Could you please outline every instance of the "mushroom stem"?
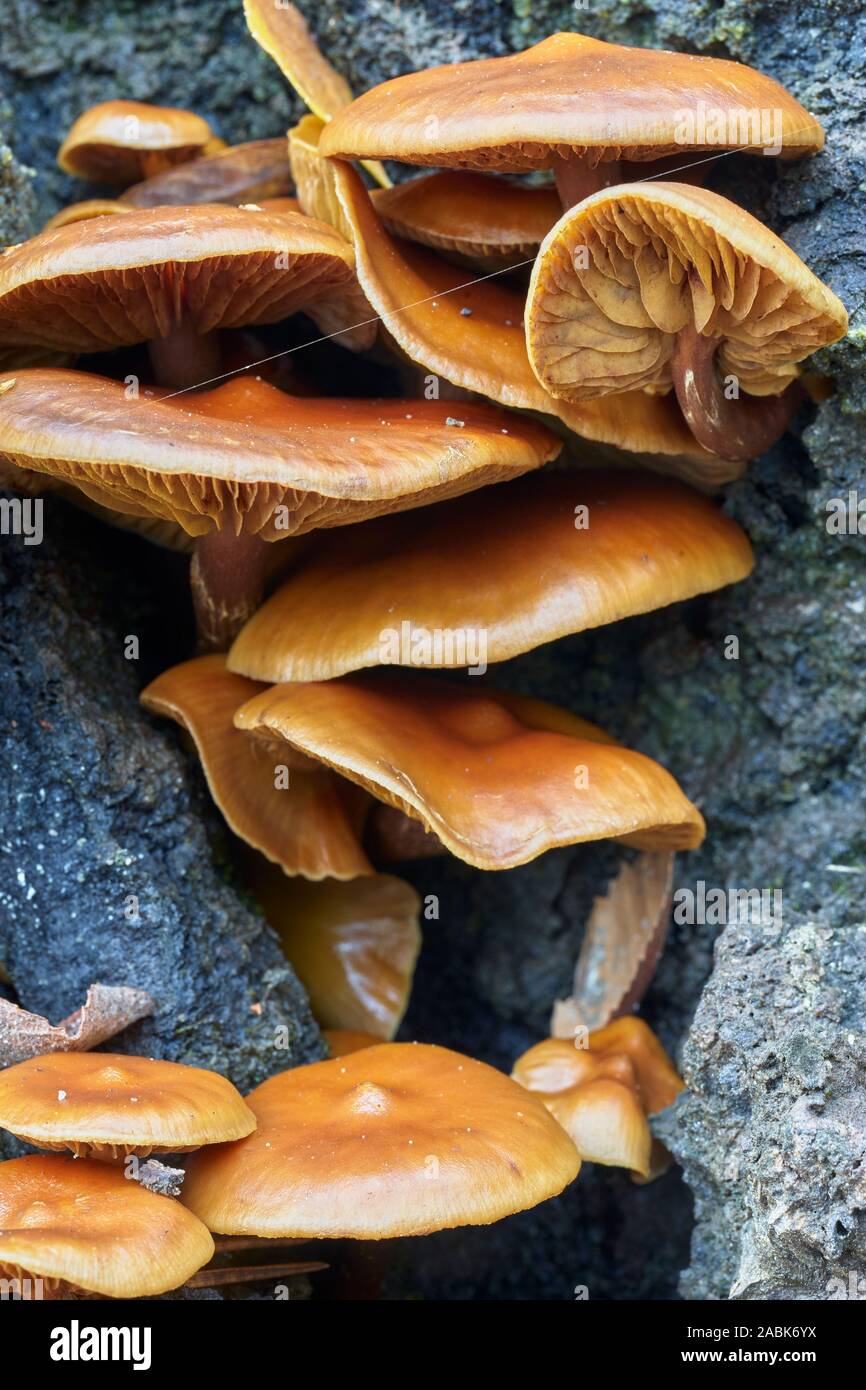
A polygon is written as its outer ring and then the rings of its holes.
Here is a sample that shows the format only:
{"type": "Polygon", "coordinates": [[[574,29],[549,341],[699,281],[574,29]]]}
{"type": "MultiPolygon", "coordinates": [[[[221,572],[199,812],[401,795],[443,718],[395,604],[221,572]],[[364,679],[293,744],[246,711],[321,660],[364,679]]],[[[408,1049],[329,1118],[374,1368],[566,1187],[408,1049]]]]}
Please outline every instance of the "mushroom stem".
{"type": "Polygon", "coordinates": [[[378,802],[371,810],[366,826],[365,839],[369,853],[373,859],[386,863],[392,863],[437,857],[447,852],[441,840],[417,819],[408,815],[400,809],[378,802]]]}
{"type": "Polygon", "coordinates": [[[667,180],[673,178],[678,182],[698,186],[703,185],[713,158],[698,150],[689,150],[684,148],[681,154],[654,160],[640,161],[623,161],[620,166],[621,181],[625,183],[645,181],[658,178],[667,180]]]}
{"type": "Polygon", "coordinates": [[[620,181],[620,166],[618,162],[599,163],[592,168],[583,157],[566,158],[557,154],[553,156],[551,165],[563,210],[567,210],[592,194],[620,181]]]}
{"type": "Polygon", "coordinates": [[[162,386],[175,389],[187,389],[205,384],[220,375],[222,367],[218,333],[200,334],[182,319],[174,325],[167,335],[150,341],[148,345],[150,358],[157,383],[162,386]]]}
{"type": "Polygon", "coordinates": [[[670,364],[674,389],[681,409],[696,440],[707,449],[723,458],[736,461],[752,459],[764,452],[779,439],[802,399],[802,388],[794,381],[781,395],[765,397],[741,396],[737,399],[728,399],[716,366],[717,338],[702,335],[691,323],[677,334],[670,364]]]}
{"type": "Polygon", "coordinates": [[[254,613],[263,600],[270,556],[269,544],[256,535],[242,532],[238,537],[228,530],[215,530],[198,538],[191,563],[190,578],[200,651],[225,651],[242,627],[254,613]]]}

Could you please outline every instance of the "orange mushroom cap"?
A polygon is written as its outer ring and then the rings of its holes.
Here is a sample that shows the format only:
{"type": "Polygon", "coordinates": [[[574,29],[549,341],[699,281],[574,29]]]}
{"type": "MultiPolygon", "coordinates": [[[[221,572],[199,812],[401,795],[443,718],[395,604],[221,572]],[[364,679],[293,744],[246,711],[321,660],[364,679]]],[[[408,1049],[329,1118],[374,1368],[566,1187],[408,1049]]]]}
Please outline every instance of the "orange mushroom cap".
{"type": "Polygon", "coordinates": [[[155,1296],[179,1287],[214,1256],[214,1243],[208,1229],[176,1200],[149,1191],[110,1165],[58,1155],[32,1155],[0,1163],[0,1277],[7,1279],[41,1279],[51,1297],[60,1298],[85,1294],[117,1299],[155,1296]]]}
{"type": "Polygon", "coordinates": [[[135,101],[114,100],[91,107],[75,121],[58,153],[58,163],[66,173],[93,181],[127,185],[161,169],[193,158],[207,148],[213,136],[210,126],[203,118],[182,109],[155,106],[135,101]]]}
{"type": "Polygon", "coordinates": [[[526,309],[526,334],[530,361],[537,379],[553,396],[573,402],[637,388],[670,390],[671,364],[677,333],[688,325],[719,343],[718,367],[722,376],[735,376],[742,390],[757,396],[777,394],[797,375],[797,362],[846,333],[848,318],[843,304],[777,236],[743,209],[710,190],[674,183],[644,181],[601,191],[565,213],[544,241],[534,267],[526,309]]]}
{"type": "Polygon", "coordinates": [[[552,847],[617,836],[640,848],[695,848],[703,839],[705,822],[669,774],[649,757],[618,746],[595,726],[572,716],[574,734],[555,732],[542,724],[545,705],[467,685],[455,685],[422,674],[378,674],[326,682],[274,686],[242,706],[234,716],[237,727],[278,737],[370,790],[377,798],[418,818],[454,855],[482,869],[504,869],[526,863],[552,847]]]}
{"type": "Polygon", "coordinates": [[[534,257],[541,243],[561,214],[560,200],[551,187],[533,187],[513,181],[468,171],[444,171],[418,177],[391,188],[374,190],[372,197],[375,209],[391,234],[485,264],[508,265],[534,257]]]}
{"type": "Polygon", "coordinates": [[[725,481],[742,471],[722,463],[696,443],[673,398],[636,391],[621,395],[614,403],[604,399],[573,403],[557,400],[538,382],[528,360],[523,324],[525,299],[521,292],[492,278],[467,281],[468,275],[429,249],[390,237],[357,173],[347,164],[333,160],[331,173],[345,220],[342,225],[353,235],[358,279],[367,298],[400,348],[414,361],[453,384],[508,405],[558,416],[562,423],[584,439],[637,453],[667,470],[710,483],[725,481]]]}
{"type": "Polygon", "coordinates": [[[325,1028],[365,1032],[377,1041],[393,1038],[406,1010],[421,939],[418,921],[420,900],[412,887],[398,878],[375,874],[342,884],[331,878],[319,883],[289,882],[276,871],[261,863],[247,879],[308,995],[315,1019],[325,1028]]]}
{"type": "Polygon", "coordinates": [[[225,1078],[212,1071],[168,1061],[105,1053],[64,1052],[41,1055],[0,1071],[0,1127],[41,1148],[70,1150],[78,1156],[118,1156],[191,1151],[201,1146],[244,1137],[255,1128],[255,1119],[234,1086],[225,1078]]]}
{"type": "Polygon", "coordinates": [[[369,345],[372,331],[362,324],[364,303],[356,285],[352,249],[332,228],[299,214],[278,215],[220,204],[203,204],[191,207],[142,209],[49,230],[7,251],[0,259],[0,343],[27,344],[82,353],[108,350],[166,336],[181,320],[200,335],[219,328],[276,322],[298,311],[308,312],[325,332],[342,331],[341,343],[359,348],[369,345]]]}
{"type": "Polygon", "coordinates": [[[461,425],[452,425],[448,402],[291,397],[265,382],[243,375],[210,390],[163,397],[155,391],[132,401],[118,382],[79,372],[34,370],[18,372],[4,391],[0,380],[0,455],[17,468],[46,473],[73,484],[103,506],[175,521],[193,536],[217,530],[245,531],[273,541],[320,527],[340,525],[450,496],[538,467],[559,453],[559,440],[534,420],[514,420],[486,404],[461,404],[461,425]]]}
{"type": "Polygon", "coordinates": [[[260,1124],[254,1137],[191,1159],[183,1189],[183,1202],[212,1228],[225,1233],[291,1237],[342,1237],[372,1239],[423,1234],[455,1226],[488,1224],[554,1196],[576,1177],[580,1166],[575,1147],[541,1104],[493,1068],[447,1049],[428,1045],[387,1043],[285,1072],[260,1085],[248,1098],[260,1124]]]}
{"type": "Polygon", "coordinates": [[[293,188],[285,138],[252,141],[225,148],[210,156],[168,170],[127,189],[120,197],[121,204],[140,208],[157,206],[223,202],[237,204],[256,203],[290,194],[293,188]]]}
{"type": "Polygon", "coordinates": [[[743,110],[779,112],[781,154],[791,157],[813,153],[824,145],[820,124],[777,82],[752,68],[730,61],[608,43],[576,33],[557,33],[521,53],[442,66],[399,77],[373,88],[333,117],[321,146],[326,156],[391,158],[415,164],[517,172],[548,167],[555,153],[590,157],[592,161],[655,159],[694,148],[728,149],[761,145],[762,133],[742,135],[743,110]],[[699,128],[691,137],[684,115],[698,115],[702,106],[720,114],[722,130],[702,140],[699,128]]]}
{"type": "MultiPolygon", "coordinates": [[[[163,673],[142,692],[141,699],[147,710],[172,718],[191,734],[214,801],[234,833],[282,869],[284,874],[315,878],[353,879],[373,871],[359,841],[356,790],[318,763],[298,758],[284,768],[285,780],[278,785],[276,769],[286,764],[287,748],[238,731],[232,723],[235,711],[262,689],[257,683],[227,672],[223,655],[211,654],[180,664],[163,673]]],[[[293,896],[287,900],[286,912],[291,919],[293,896]]],[[[287,895],[295,891],[283,880],[287,895]]]]}
{"type": "Polygon", "coordinates": [[[672,1103],[684,1085],[655,1035],[642,1020],[630,1015],[589,1034],[584,1047],[571,1040],[552,1037],[530,1048],[516,1063],[511,1076],[539,1097],[570,1136],[585,1160],[629,1169],[647,1179],[655,1166],[653,1139],[646,1118],[672,1103]]]}
{"type": "Polygon", "coordinates": [[[472,666],[471,642],[425,643],[426,633],[477,634],[486,663],[502,661],[560,637],[689,598],[743,578],[752,569],[752,551],[744,532],[709,500],[677,482],[644,473],[580,471],[539,476],[407,516],[390,518],[355,528],[345,536],[324,538],[241,631],[229,654],[229,668],[268,682],[322,680],[373,665],[472,666]],[[577,506],[588,508],[586,529],[576,529],[577,506]],[[382,639],[390,632],[404,636],[392,652],[382,639]]]}

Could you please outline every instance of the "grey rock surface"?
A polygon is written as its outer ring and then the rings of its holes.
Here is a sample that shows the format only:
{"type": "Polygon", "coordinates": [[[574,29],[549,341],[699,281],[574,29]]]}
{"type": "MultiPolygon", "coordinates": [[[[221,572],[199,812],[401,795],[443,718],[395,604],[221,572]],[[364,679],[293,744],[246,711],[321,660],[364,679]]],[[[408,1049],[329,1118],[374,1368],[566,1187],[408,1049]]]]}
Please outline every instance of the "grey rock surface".
{"type": "MultiPolygon", "coordinates": [[[[276,1070],[321,1056],[321,1042],[302,990],[265,921],[231,883],[227,841],[195,767],[182,755],[173,727],[144,717],[136,700],[142,678],[175,656],[167,650],[165,614],[183,603],[183,571],[142,541],[100,525],[50,495],[44,501],[45,539],[37,546],[10,534],[0,540],[0,710],[4,775],[0,787],[0,957],[21,1005],[56,1022],[82,1004],[90,983],[136,985],[156,999],[157,1011],[104,1046],[214,1068],[246,1090],[276,1070]],[[139,660],[125,659],[130,636],[139,639],[139,660]]],[[[177,643],[190,638],[183,625],[170,636],[177,643]]]]}
{"type": "MultiPolygon", "coordinates": [[[[825,1296],[839,1269],[863,1272],[863,1222],[854,1152],[863,1128],[863,1076],[855,1067],[864,987],[862,883],[866,871],[864,710],[866,671],[864,536],[827,534],[826,503],[856,488],[865,499],[866,121],[866,3],[856,0],[594,0],[587,8],[555,0],[300,0],[324,48],[357,89],[427,63],[505,52],[566,27],[606,38],[741,59],[781,79],[826,125],[826,151],[801,165],[734,155],[717,161],[709,182],[767,221],[843,298],[851,314],[851,334],[815,363],[836,382],[834,398],[803,411],[792,432],[730,491],[727,504],[751,534],[759,560],[751,580],[712,598],[561,643],[493,672],[497,681],[566,703],[665,763],[704,809],[710,831],[705,847],[678,864],[677,885],[781,889],[785,929],[675,925],[646,1005],[646,1016],[683,1063],[690,1092],[661,1123],[697,1198],[693,1234],[691,1193],[677,1172],[648,1188],[634,1188],[623,1174],[588,1168],[566,1196],[488,1231],[453,1232],[401,1245],[392,1271],[396,1292],[445,1297],[572,1297],[575,1284],[587,1284],[591,1298],[671,1297],[678,1288],[688,1298],[825,1296]],[[724,660],[726,636],[739,637],[739,660],[724,660]]],[[[129,0],[9,0],[0,14],[0,86],[13,114],[1,134],[37,173],[38,217],[84,192],[53,167],[57,144],[74,116],[90,102],[121,94],[198,109],[230,140],[278,134],[297,110],[275,68],[245,37],[238,0],[155,0],[143,6],[129,0]]],[[[412,872],[420,891],[440,896],[440,920],[428,924],[406,1035],[452,1044],[505,1067],[541,1032],[553,997],[566,992],[588,902],[613,871],[611,849],[588,846],[497,878],[434,860],[412,872]]]]}
{"type": "Polygon", "coordinates": [[[658,1135],[684,1162],[686,1178],[695,1193],[697,1223],[692,1266],[682,1279],[682,1294],[689,1299],[866,1299],[866,1087],[866,1044],[863,1032],[865,925],[844,929],[794,915],[785,925],[740,924],[727,927],[718,944],[714,972],[703,994],[683,1055],[690,1087],[654,1125],[658,1135]]]}

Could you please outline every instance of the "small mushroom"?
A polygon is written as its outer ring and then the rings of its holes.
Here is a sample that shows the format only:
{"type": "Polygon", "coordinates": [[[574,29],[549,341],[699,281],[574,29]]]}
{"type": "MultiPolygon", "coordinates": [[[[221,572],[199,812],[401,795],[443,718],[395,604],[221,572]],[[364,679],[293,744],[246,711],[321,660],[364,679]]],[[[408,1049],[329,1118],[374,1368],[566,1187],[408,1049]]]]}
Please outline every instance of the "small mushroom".
{"type": "Polygon", "coordinates": [[[189,1152],[203,1146],[246,1137],[255,1127],[255,1118],[233,1085],[216,1072],[173,1062],[108,1053],[64,1052],[41,1055],[0,1071],[0,1127],[41,1149],[69,1150],[77,1157],[116,1159],[131,1155],[146,1157],[152,1153],[189,1152]]]}
{"type": "Polygon", "coordinates": [[[36,1298],[63,1299],[82,1297],[122,1299],[156,1296],[178,1288],[213,1257],[215,1246],[208,1229],[180,1203],[127,1179],[121,1170],[102,1163],[57,1155],[32,1155],[0,1163],[0,1278],[16,1281],[36,1298]]]}
{"type": "Polygon", "coordinates": [[[204,384],[221,371],[215,329],[277,322],[299,311],[307,312],[325,333],[340,332],[342,344],[359,350],[371,344],[376,327],[364,324],[365,302],[358,291],[351,248],[332,229],[300,214],[277,214],[219,204],[135,210],[46,231],[6,252],[0,259],[0,343],[87,354],[147,341],[157,382],[180,390],[204,384]]]}
{"type": "Polygon", "coordinates": [[[292,194],[293,188],[285,138],[252,141],[228,147],[214,155],[172,168],[125,190],[120,196],[120,204],[138,208],[203,203],[260,204],[264,201],[292,194]]]}
{"type": "Polygon", "coordinates": [[[596,726],[546,704],[468,684],[458,685],[419,673],[378,673],[333,681],[278,685],[257,695],[235,713],[237,727],[283,740],[369,790],[380,800],[420,820],[453,854],[480,869],[505,869],[524,864],[556,846],[615,837],[638,848],[696,848],[706,832],[702,817],[669,774],[649,757],[621,747],[596,726]]]}
{"type": "Polygon", "coordinates": [[[573,1144],[540,1102],[492,1067],[438,1046],[386,1043],[278,1074],[255,1089],[247,1099],[259,1122],[256,1135],[191,1159],[183,1189],[183,1202],[215,1232],[276,1237],[341,1237],[372,1240],[431,1232],[463,1225],[489,1224],[555,1196],[578,1175],[580,1164],[573,1144]]]}
{"type": "Polygon", "coordinates": [[[611,470],[542,474],[405,516],[386,518],[319,541],[238,635],[229,654],[229,668],[265,682],[324,680],[373,665],[392,664],[434,667],[468,667],[502,661],[558,638],[689,598],[744,578],[753,566],[752,551],[745,533],[710,500],[675,481],[644,473],[611,470]],[[586,527],[577,530],[577,510],[585,510],[586,527]]]}
{"type": "MultiPolygon", "coordinates": [[[[299,875],[311,879],[351,879],[373,872],[359,840],[365,794],[318,763],[301,756],[290,757],[288,747],[279,740],[262,740],[235,729],[232,720],[236,708],[262,690],[256,683],[225,671],[225,657],[213,653],[166,670],[142,692],[141,701],[150,711],[172,718],[191,734],[213,799],[234,833],[284,871],[275,877],[288,890],[284,875],[299,875]]],[[[296,900],[293,889],[280,913],[290,932],[296,900]]],[[[269,903],[280,902],[277,887],[266,880],[269,903]]]]}
{"type": "Polygon", "coordinates": [[[203,118],[182,109],[162,107],[126,100],[112,100],[95,106],[84,112],[72,126],[58,153],[58,163],[66,173],[96,182],[126,186],[196,157],[213,148],[213,131],[203,118]]]}
{"type": "Polygon", "coordinates": [[[521,291],[494,278],[473,279],[432,250],[389,236],[356,170],[336,159],[328,165],[344,218],[343,227],[352,234],[360,287],[396,344],[411,360],[444,381],[507,405],[552,415],[584,440],[636,453],[655,466],[709,484],[727,481],[741,471],[719,460],[697,443],[672,396],[635,390],[616,397],[573,402],[554,397],[542,386],[530,365],[523,326],[525,298],[521,291]]]}
{"type": "Polygon", "coordinates": [[[359,1031],[375,1036],[375,1041],[392,1038],[407,1008],[414,969],[421,943],[418,919],[421,903],[413,888],[396,877],[371,875],[343,883],[330,879],[316,883],[288,880],[261,860],[247,875],[248,883],[280,939],[284,951],[307,992],[315,1019],[323,1028],[359,1031]]]}
{"type": "Polygon", "coordinates": [[[682,1081],[655,1035],[642,1020],[630,1015],[590,1034],[582,1047],[579,1040],[550,1038],[530,1048],[516,1063],[511,1076],[539,1097],[573,1140],[583,1160],[630,1169],[644,1179],[657,1174],[662,1156],[659,1145],[655,1148],[646,1117],[670,1105],[683,1088],[682,1081]]]}
{"type": "Polygon", "coordinates": [[[760,153],[771,147],[789,159],[821,150],[824,139],[820,124],[778,83],[752,68],[730,61],[608,43],[576,33],[557,33],[521,53],[442,66],[398,77],[373,88],[334,116],[322,141],[323,154],[345,158],[394,159],[419,165],[515,173],[552,168],[564,207],[628,176],[619,161],[639,162],[743,148],[760,153]],[[779,126],[767,131],[743,127],[744,112],[779,112],[779,126]]]}
{"type": "Polygon", "coordinates": [[[802,396],[794,381],[799,361],[845,334],[848,320],[844,306],[781,240],[742,209],[714,192],[672,183],[628,184],[594,195],[564,215],[545,240],[534,267],[526,309],[526,334],[530,362],[537,379],[552,395],[573,403],[636,390],[673,391],[695,440],[722,458],[742,461],[759,455],[779,437],[802,396]]]}
{"type": "Polygon", "coordinates": [[[5,394],[0,380],[0,458],[28,475],[43,473],[75,486],[103,507],[177,523],[197,539],[191,578],[202,646],[224,650],[261,601],[273,558],[268,544],[318,527],[339,525],[455,495],[541,466],[559,453],[558,439],[534,420],[513,420],[486,404],[462,406],[463,428],[449,427],[447,402],[299,398],[245,375],[211,390],[171,396],[150,392],[130,400],[122,384],[80,372],[20,371],[5,394]]]}

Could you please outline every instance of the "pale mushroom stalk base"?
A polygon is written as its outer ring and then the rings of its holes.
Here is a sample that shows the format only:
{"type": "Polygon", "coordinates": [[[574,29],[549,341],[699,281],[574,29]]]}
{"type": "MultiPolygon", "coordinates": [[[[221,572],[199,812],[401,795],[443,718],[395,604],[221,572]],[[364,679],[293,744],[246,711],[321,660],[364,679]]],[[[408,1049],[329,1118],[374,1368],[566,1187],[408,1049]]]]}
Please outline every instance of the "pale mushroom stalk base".
{"type": "Polygon", "coordinates": [[[166,336],[150,340],[148,349],[157,384],[174,390],[185,390],[210,383],[221,374],[222,366],[219,338],[217,332],[202,334],[197,332],[181,318],[166,336]]]}
{"type": "Polygon", "coordinates": [[[802,388],[794,381],[780,396],[754,397],[742,393],[738,399],[728,399],[715,361],[720,339],[700,334],[694,325],[688,325],[677,334],[670,365],[674,389],[681,409],[696,440],[707,449],[723,458],[736,461],[753,459],[771,447],[782,435],[802,399],[802,388]]]}
{"type": "Polygon", "coordinates": [[[581,202],[592,194],[622,181],[621,166],[616,160],[591,167],[583,157],[566,158],[554,153],[551,166],[564,212],[581,202]]]}
{"type": "Polygon", "coordinates": [[[215,530],[198,538],[190,569],[190,581],[198,634],[198,645],[201,652],[226,650],[263,601],[270,557],[269,543],[255,535],[242,532],[238,537],[228,530],[215,530]]]}

